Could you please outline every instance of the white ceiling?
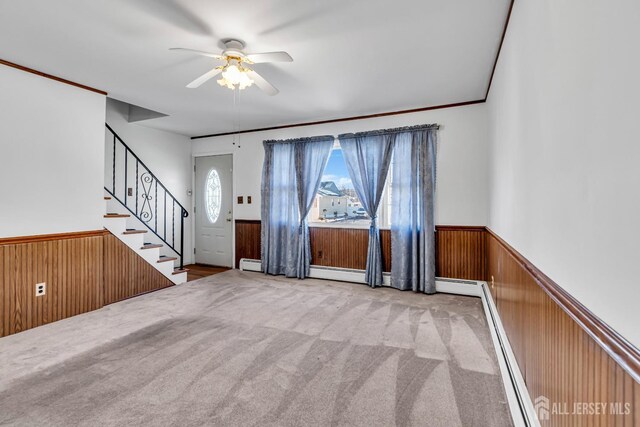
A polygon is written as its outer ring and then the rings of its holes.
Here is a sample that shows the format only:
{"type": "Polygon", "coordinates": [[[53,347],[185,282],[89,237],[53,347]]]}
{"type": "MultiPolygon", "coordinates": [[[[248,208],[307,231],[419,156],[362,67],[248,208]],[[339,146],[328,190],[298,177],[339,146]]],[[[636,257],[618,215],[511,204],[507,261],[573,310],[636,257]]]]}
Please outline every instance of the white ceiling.
{"type": "Polygon", "coordinates": [[[47,73],[107,91],[110,97],[170,115],[141,123],[148,126],[191,136],[361,115],[483,99],[485,94],[511,0],[221,0],[0,0],[0,58],[47,73]],[[241,91],[238,106],[234,107],[233,91],[218,86],[214,78],[198,89],[186,89],[186,84],[219,63],[213,59],[167,50],[172,46],[212,51],[221,51],[220,40],[229,36],[246,41],[247,52],[288,51],[294,59],[294,63],[258,64],[252,66],[281,90],[279,94],[271,98],[254,87],[241,91]]]}

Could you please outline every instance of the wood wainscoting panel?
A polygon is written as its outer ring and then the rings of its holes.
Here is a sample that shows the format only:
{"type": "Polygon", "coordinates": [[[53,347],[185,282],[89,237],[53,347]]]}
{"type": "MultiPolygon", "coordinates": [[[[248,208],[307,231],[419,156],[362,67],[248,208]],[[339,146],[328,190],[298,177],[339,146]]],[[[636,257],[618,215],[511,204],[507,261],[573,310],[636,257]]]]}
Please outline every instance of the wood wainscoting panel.
{"type": "Polygon", "coordinates": [[[251,259],[261,259],[261,220],[235,220],[235,268],[239,268],[240,259],[244,258],[251,259]]]}
{"type": "Polygon", "coordinates": [[[109,304],[139,295],[172,286],[173,283],[117,238],[111,234],[107,234],[104,238],[104,305],[109,304]]]}
{"type": "Polygon", "coordinates": [[[441,277],[474,280],[484,280],[486,275],[486,232],[483,226],[443,226],[436,226],[436,276],[441,277]]]}
{"type": "MultiPolygon", "coordinates": [[[[458,226],[436,226],[436,267],[438,276],[474,280],[484,280],[486,271],[486,235],[484,227],[458,226]]],[[[366,265],[368,242],[368,229],[358,228],[318,227],[310,227],[310,240],[313,265],[364,270],[366,265]]],[[[260,259],[261,224],[259,220],[236,220],[236,242],[235,255],[237,268],[241,258],[260,259]]],[[[383,228],[380,232],[384,272],[391,272],[391,231],[383,228]]]]}
{"type": "Polygon", "coordinates": [[[487,280],[509,340],[526,383],[532,402],[541,395],[549,399],[549,404],[570,412],[575,410],[574,404],[607,404],[603,414],[550,414],[549,419],[541,422],[542,426],[571,425],[600,426],[640,426],[640,387],[637,366],[640,355],[625,342],[615,343],[616,337],[614,331],[607,332],[609,339],[599,334],[608,327],[582,306],[570,308],[571,304],[557,296],[561,289],[497,236],[489,231],[487,238],[487,280]],[[594,316],[593,324],[580,320],[583,316],[594,316]]]}
{"type": "Polygon", "coordinates": [[[391,272],[391,231],[388,229],[380,230],[380,238],[382,254],[383,268],[383,272],[391,272]]]}
{"type": "Polygon", "coordinates": [[[359,229],[320,227],[310,227],[311,264],[314,265],[354,269],[364,269],[366,265],[368,238],[368,230],[364,229],[359,229]]]}
{"type": "MultiPolygon", "coordinates": [[[[368,229],[354,228],[310,227],[311,263],[314,265],[363,270],[366,268],[366,264],[368,249],[368,229]]],[[[382,229],[380,233],[383,267],[383,271],[391,272],[391,237],[390,230],[382,229]]]]}
{"type": "Polygon", "coordinates": [[[75,233],[71,235],[60,235],[56,238],[33,236],[26,238],[27,243],[19,243],[19,237],[0,243],[0,336],[6,336],[65,318],[97,309],[103,306],[102,280],[103,272],[103,231],[94,231],[87,233],[75,233]],[[35,297],[35,284],[46,282],[45,295],[35,297]]]}

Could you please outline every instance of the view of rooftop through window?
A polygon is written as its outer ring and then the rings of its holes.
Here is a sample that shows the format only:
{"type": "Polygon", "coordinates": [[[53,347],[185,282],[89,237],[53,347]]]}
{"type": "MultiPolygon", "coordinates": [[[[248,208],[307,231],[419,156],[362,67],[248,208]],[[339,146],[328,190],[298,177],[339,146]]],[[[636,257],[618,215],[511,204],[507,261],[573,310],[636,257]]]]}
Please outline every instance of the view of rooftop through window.
{"type": "MultiPolygon", "coordinates": [[[[365,211],[356,193],[343,156],[343,152],[337,140],[333,148],[321,180],[321,184],[308,217],[310,223],[322,223],[328,225],[336,225],[369,227],[370,218],[365,211]]],[[[386,226],[387,221],[382,221],[381,226],[386,226]]],[[[386,212],[386,208],[379,210],[386,212]]]]}

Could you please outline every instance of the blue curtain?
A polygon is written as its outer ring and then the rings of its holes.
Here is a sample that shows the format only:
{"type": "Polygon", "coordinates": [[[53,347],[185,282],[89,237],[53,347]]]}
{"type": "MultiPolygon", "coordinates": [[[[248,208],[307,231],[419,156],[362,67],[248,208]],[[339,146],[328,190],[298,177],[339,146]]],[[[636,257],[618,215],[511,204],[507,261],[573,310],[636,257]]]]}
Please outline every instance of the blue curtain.
{"type": "MultiPolygon", "coordinates": [[[[393,158],[392,206],[391,219],[392,257],[391,285],[395,288],[435,294],[435,238],[434,205],[437,125],[427,125],[414,127],[340,135],[339,139],[345,161],[356,192],[365,210],[370,217],[369,240],[365,279],[371,287],[382,285],[382,258],[377,213],[392,159],[393,158]]],[[[310,255],[308,226],[306,218],[318,189],[333,143],[333,136],[326,136],[285,141],[264,141],[265,157],[263,171],[262,202],[262,268],[265,273],[303,278],[309,275],[310,255]]]]}
{"type": "Polygon", "coordinates": [[[334,141],[334,137],[326,137],[295,142],[295,160],[298,203],[300,221],[298,229],[298,248],[296,274],[298,278],[309,277],[311,256],[308,224],[307,218],[320,184],[323,173],[328,161],[334,141]]]}
{"type": "Polygon", "coordinates": [[[347,168],[355,190],[365,210],[371,219],[369,233],[368,253],[366,266],[365,279],[370,286],[374,287],[382,285],[382,257],[379,232],[377,221],[377,213],[384,187],[392,155],[394,135],[381,131],[352,134],[345,134],[338,136],[347,168]]]}
{"type": "Polygon", "coordinates": [[[262,222],[261,232],[262,236],[261,258],[263,272],[270,274],[283,274],[289,277],[294,277],[296,273],[295,257],[297,253],[297,242],[299,218],[295,180],[295,164],[294,145],[272,143],[264,141],[265,156],[263,169],[261,218],[262,222]]]}
{"type": "Polygon", "coordinates": [[[436,151],[437,125],[410,130],[396,134],[392,167],[392,197],[391,226],[392,253],[391,286],[403,290],[411,290],[430,294],[435,293],[435,244],[434,199],[436,172],[436,151]]]}
{"type": "Polygon", "coordinates": [[[282,274],[288,277],[306,277],[309,271],[310,255],[308,232],[306,217],[316,192],[334,140],[334,136],[326,136],[283,141],[264,141],[265,157],[263,165],[261,219],[262,223],[261,248],[262,269],[264,273],[277,275],[282,274]]]}

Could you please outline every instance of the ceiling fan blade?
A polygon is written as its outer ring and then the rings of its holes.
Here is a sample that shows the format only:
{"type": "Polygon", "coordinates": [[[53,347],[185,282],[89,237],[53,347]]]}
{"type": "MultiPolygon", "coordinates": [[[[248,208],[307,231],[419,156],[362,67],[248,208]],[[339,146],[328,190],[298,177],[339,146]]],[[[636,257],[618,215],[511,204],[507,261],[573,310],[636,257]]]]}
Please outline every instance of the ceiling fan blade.
{"type": "Polygon", "coordinates": [[[257,87],[269,95],[273,96],[279,93],[279,90],[272,85],[260,75],[256,72],[250,69],[247,73],[250,79],[253,80],[257,87]]]}
{"type": "Polygon", "coordinates": [[[196,88],[217,75],[222,72],[222,68],[215,68],[199,77],[190,83],[185,87],[189,88],[196,88]]]}
{"type": "Polygon", "coordinates": [[[171,26],[185,31],[196,36],[203,36],[214,39],[218,38],[215,34],[205,18],[199,13],[193,10],[192,6],[183,5],[186,2],[181,2],[177,0],[136,0],[138,1],[129,2],[131,7],[135,7],[146,16],[151,16],[171,26]]]}
{"type": "Polygon", "coordinates": [[[217,59],[223,59],[225,58],[221,55],[203,51],[185,48],[171,48],[168,50],[172,50],[183,51],[193,53],[200,55],[209,57],[217,59]]]}
{"type": "Polygon", "coordinates": [[[263,53],[247,54],[246,57],[248,59],[253,63],[283,62],[292,62],[293,60],[291,56],[286,52],[281,51],[279,52],[269,52],[263,53]]]}

